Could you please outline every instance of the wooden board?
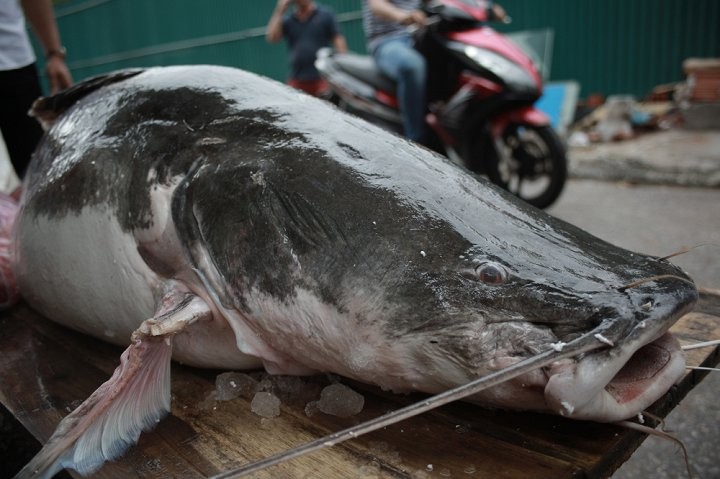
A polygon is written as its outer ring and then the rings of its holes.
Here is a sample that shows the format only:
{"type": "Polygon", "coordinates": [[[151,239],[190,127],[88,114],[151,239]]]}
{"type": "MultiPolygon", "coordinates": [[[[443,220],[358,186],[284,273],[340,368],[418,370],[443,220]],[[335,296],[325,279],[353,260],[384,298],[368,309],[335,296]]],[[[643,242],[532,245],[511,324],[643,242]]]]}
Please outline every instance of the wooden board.
{"type": "MultiPolygon", "coordinates": [[[[550,415],[486,410],[470,404],[455,403],[359,438],[294,460],[253,476],[264,478],[380,477],[384,478],[463,477],[528,478],[607,477],[629,457],[646,435],[612,425],[569,420],[550,415]]],[[[347,427],[418,400],[422,395],[395,395],[358,383],[341,380],[365,396],[365,407],[359,415],[344,419],[318,412],[308,418],[304,405],[332,380],[324,376],[305,379],[304,389],[285,398],[278,418],[264,419],[251,412],[250,398],[240,397],[226,402],[214,398],[216,371],[201,370],[172,364],[172,413],[152,431],[142,435],[138,445],[116,462],[105,465],[93,478],[206,478],[347,427]]],[[[59,421],[107,379],[117,365],[121,349],[61,327],[41,317],[22,304],[0,317],[0,402],[33,436],[45,442],[59,421]]],[[[720,338],[720,291],[704,291],[695,311],[682,317],[672,330],[684,344],[720,338]]],[[[650,412],[663,417],[708,373],[690,369],[680,383],[650,408],[650,412]]],[[[688,365],[712,367],[720,360],[718,347],[687,351],[688,365]]]]}

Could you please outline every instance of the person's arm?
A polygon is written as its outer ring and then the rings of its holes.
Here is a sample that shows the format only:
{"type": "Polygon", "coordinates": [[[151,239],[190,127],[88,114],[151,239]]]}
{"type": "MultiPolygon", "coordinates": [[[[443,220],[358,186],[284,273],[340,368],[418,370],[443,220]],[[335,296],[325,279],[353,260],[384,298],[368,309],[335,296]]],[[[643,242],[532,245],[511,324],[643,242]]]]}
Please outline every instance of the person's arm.
{"type": "Polygon", "coordinates": [[[386,0],[368,0],[368,5],[371,12],[378,17],[387,21],[408,25],[416,24],[423,25],[426,21],[426,15],[420,10],[405,11],[396,7],[386,0]]]}
{"type": "Polygon", "coordinates": [[[488,17],[492,20],[503,21],[508,17],[503,7],[499,4],[493,3],[489,9],[489,13],[488,17]]]}
{"type": "Polygon", "coordinates": [[[345,37],[341,34],[339,33],[334,36],[333,41],[333,47],[335,51],[335,52],[342,53],[346,53],[347,51],[347,45],[345,37]]]}
{"type": "Polygon", "coordinates": [[[267,25],[266,40],[272,44],[281,40],[283,35],[282,30],[283,16],[290,4],[292,0],[278,0],[278,1],[267,25]]]}
{"type": "Polygon", "coordinates": [[[327,28],[329,29],[327,32],[328,39],[331,40],[334,51],[340,53],[346,53],[348,49],[345,37],[342,35],[339,24],[336,17],[333,12],[331,16],[331,20],[327,24],[327,28]]]}
{"type": "Polygon", "coordinates": [[[44,49],[46,57],[46,68],[51,88],[51,94],[72,85],[72,77],[65,63],[65,56],[55,18],[51,0],[21,0],[24,13],[44,49]]]}

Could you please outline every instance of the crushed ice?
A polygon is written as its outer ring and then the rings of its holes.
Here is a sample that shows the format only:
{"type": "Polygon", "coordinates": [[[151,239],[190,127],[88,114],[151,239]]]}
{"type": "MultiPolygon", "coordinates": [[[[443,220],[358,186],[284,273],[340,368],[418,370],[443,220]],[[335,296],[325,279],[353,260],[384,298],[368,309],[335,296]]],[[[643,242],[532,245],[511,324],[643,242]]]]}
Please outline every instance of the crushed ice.
{"type": "Polygon", "coordinates": [[[216,378],[215,385],[216,399],[219,401],[228,401],[241,396],[248,399],[252,397],[256,390],[257,381],[247,374],[235,372],[220,373],[216,378]]]}
{"type": "Polygon", "coordinates": [[[279,398],[272,393],[260,391],[260,392],[255,393],[251,403],[251,408],[252,412],[264,418],[273,418],[280,415],[280,408],[281,402],[279,398]]]}
{"type": "Polygon", "coordinates": [[[311,417],[315,416],[317,413],[319,409],[318,408],[318,402],[316,401],[312,401],[307,403],[304,409],[306,416],[311,417]]]}
{"type": "Polygon", "coordinates": [[[319,410],[327,414],[340,417],[349,417],[357,414],[361,412],[364,406],[364,396],[356,392],[350,388],[340,383],[335,383],[324,388],[321,392],[321,396],[319,401],[317,401],[317,406],[319,410]]]}
{"type": "Polygon", "coordinates": [[[214,409],[217,401],[228,401],[241,397],[252,401],[250,405],[252,412],[263,418],[271,419],[280,415],[281,404],[304,407],[305,413],[309,418],[320,412],[339,417],[351,417],[361,412],[364,407],[364,396],[356,392],[349,387],[337,382],[323,388],[323,383],[327,384],[327,380],[338,381],[331,375],[326,375],[324,379],[283,375],[272,375],[265,373],[224,372],[216,376],[215,387],[200,404],[200,409],[214,409]]]}

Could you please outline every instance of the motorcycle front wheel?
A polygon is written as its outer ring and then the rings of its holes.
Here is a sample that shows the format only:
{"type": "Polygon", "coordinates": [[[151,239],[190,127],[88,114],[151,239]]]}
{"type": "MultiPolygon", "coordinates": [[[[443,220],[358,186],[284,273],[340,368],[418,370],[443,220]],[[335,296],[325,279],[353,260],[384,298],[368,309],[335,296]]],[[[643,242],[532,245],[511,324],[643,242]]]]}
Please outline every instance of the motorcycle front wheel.
{"type": "Polygon", "coordinates": [[[481,151],[483,152],[484,171],[492,182],[538,208],[547,208],[560,196],[567,178],[567,162],[565,146],[551,126],[540,126],[528,124],[516,123],[508,126],[499,138],[495,138],[490,141],[486,136],[482,141],[481,151]]]}

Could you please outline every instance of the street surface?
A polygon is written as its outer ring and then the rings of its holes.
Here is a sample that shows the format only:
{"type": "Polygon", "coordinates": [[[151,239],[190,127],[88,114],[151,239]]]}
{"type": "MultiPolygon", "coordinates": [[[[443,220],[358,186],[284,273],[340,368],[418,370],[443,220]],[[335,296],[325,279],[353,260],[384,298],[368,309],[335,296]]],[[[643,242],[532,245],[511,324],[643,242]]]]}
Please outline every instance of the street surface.
{"type": "Polygon", "coordinates": [[[630,185],[623,183],[585,180],[571,180],[559,200],[550,208],[548,212],[618,246],[650,255],[665,256],[689,248],[696,247],[692,251],[674,258],[670,261],[685,269],[700,287],[720,289],[720,189],[696,188],[673,186],[630,185]]]}
{"type": "MultiPolygon", "coordinates": [[[[720,289],[720,189],[667,186],[631,185],[624,183],[587,180],[570,180],[560,200],[547,211],[616,245],[635,251],[653,255],[664,256],[691,247],[701,245],[690,252],[672,259],[694,278],[699,287],[720,289]]],[[[712,372],[667,416],[667,428],[682,440],[688,450],[695,479],[720,479],[720,465],[717,459],[720,452],[720,402],[716,399],[720,389],[720,372],[712,372]]],[[[676,443],[650,436],[625,464],[613,475],[613,479],[674,479],[688,477],[681,449],[676,443]]]]}

